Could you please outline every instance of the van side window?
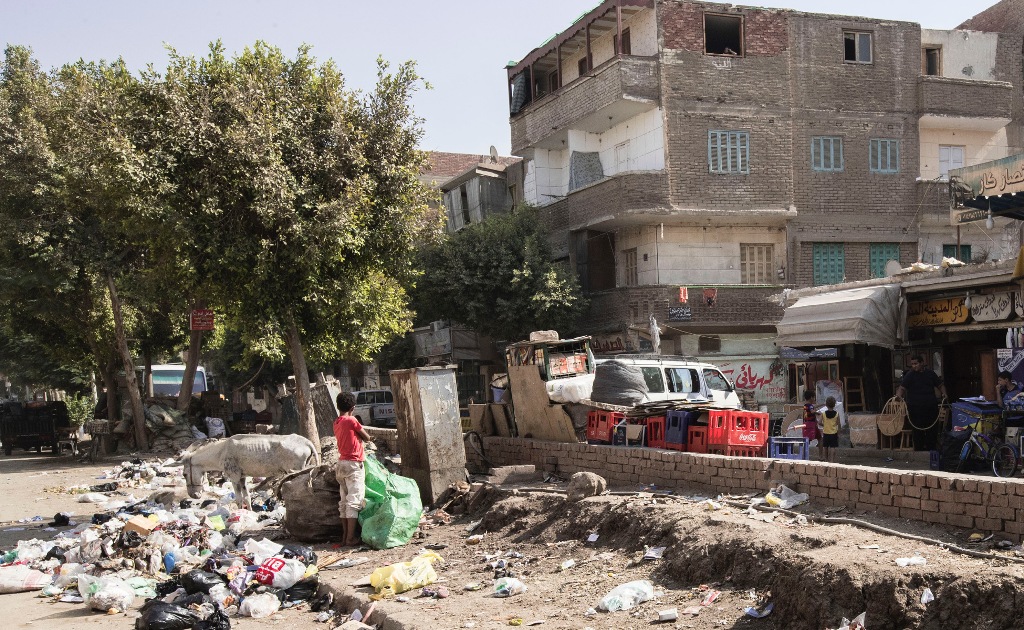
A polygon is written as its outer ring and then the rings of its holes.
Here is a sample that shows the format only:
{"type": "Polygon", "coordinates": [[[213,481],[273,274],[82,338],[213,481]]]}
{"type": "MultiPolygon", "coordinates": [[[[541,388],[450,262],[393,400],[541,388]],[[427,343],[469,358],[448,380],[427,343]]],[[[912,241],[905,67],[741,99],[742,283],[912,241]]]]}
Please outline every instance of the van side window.
{"type": "Polygon", "coordinates": [[[366,394],[361,392],[357,394],[355,405],[362,405],[366,404],[366,394]]]}
{"type": "Polygon", "coordinates": [[[704,368],[704,378],[710,390],[723,391],[728,392],[733,391],[733,388],[726,377],[716,370],[707,368],[704,368]]]}
{"type": "Polygon", "coordinates": [[[640,367],[641,371],[650,393],[662,393],[665,391],[659,368],[655,367],[640,367]]]}
{"type": "Polygon", "coordinates": [[[669,386],[669,391],[673,393],[692,393],[699,392],[699,382],[696,370],[685,368],[666,368],[665,373],[669,386]]]}
{"type": "Polygon", "coordinates": [[[389,391],[385,391],[384,394],[384,402],[387,403],[393,403],[393,396],[391,392],[389,391]]]}

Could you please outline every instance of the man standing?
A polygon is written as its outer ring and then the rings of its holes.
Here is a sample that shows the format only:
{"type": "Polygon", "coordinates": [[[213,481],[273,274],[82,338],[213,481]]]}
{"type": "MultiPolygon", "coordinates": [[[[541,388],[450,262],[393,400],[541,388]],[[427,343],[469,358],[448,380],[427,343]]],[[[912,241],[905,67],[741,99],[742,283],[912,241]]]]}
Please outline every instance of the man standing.
{"type": "Polygon", "coordinates": [[[942,397],[946,399],[947,395],[943,381],[933,370],[926,368],[922,355],[914,355],[910,360],[911,369],[904,374],[901,384],[897,389],[896,395],[900,398],[905,398],[909,417],[913,430],[914,448],[918,451],[935,450],[938,436],[941,429],[937,422],[939,400],[936,396],[936,388],[940,391],[942,397]]]}
{"type": "Polygon", "coordinates": [[[365,493],[364,470],[363,466],[364,454],[363,443],[371,439],[358,420],[350,414],[355,406],[355,396],[348,392],[342,392],[337,396],[336,403],[341,415],[334,422],[333,429],[339,452],[339,459],[336,465],[336,477],[339,483],[339,510],[343,524],[342,535],[342,546],[354,546],[360,543],[358,532],[358,515],[364,504],[365,493]]]}

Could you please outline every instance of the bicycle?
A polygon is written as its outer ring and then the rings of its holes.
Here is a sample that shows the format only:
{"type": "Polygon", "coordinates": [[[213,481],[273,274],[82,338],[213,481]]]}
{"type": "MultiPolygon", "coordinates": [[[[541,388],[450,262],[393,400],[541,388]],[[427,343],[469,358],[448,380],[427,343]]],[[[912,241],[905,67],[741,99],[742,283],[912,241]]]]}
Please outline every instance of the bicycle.
{"type": "Polygon", "coordinates": [[[956,472],[961,473],[970,472],[966,470],[968,460],[972,459],[972,454],[976,449],[979,454],[973,455],[973,459],[980,460],[990,463],[994,475],[998,477],[1012,477],[1017,471],[1019,467],[1019,451],[1013,446],[1003,442],[1000,438],[976,431],[971,427],[967,427],[971,432],[967,441],[962,448],[956,472]]]}

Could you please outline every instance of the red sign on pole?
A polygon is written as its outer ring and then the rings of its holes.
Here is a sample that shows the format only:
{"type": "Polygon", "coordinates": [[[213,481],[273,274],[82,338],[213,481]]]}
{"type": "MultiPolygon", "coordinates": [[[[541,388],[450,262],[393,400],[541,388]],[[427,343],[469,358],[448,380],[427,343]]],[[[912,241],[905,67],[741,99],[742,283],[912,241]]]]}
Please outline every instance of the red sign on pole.
{"type": "Polygon", "coordinates": [[[190,330],[197,331],[210,331],[214,330],[214,311],[207,309],[195,309],[191,311],[190,322],[190,330]]]}

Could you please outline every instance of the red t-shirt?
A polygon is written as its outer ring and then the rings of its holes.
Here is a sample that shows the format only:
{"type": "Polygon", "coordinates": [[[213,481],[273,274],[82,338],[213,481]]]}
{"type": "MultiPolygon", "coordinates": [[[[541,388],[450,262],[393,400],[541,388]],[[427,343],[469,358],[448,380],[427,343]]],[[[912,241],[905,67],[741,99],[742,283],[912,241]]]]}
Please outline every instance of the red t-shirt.
{"type": "Polygon", "coordinates": [[[363,427],[355,417],[343,414],[336,419],[333,426],[339,453],[339,460],[364,462],[364,454],[363,443],[356,434],[363,427]]]}

